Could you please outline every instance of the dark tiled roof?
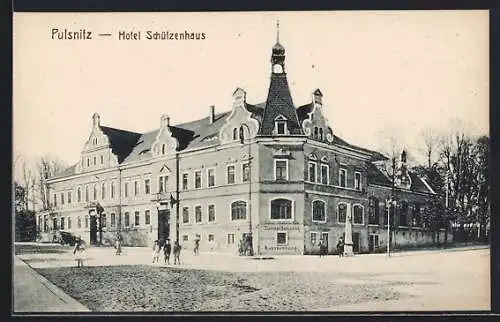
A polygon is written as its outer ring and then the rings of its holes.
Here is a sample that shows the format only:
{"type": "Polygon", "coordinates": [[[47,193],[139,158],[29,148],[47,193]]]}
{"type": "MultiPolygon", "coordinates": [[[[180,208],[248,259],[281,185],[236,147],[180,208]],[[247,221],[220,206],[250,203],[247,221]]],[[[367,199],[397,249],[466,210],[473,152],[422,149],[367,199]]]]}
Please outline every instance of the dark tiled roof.
{"type": "Polygon", "coordinates": [[[271,135],[274,127],[275,120],[279,115],[283,115],[287,120],[287,127],[291,135],[301,135],[303,134],[292,99],[287,80],[286,74],[273,74],[271,76],[271,80],[267,100],[262,119],[261,125],[258,135],[271,135]]]}
{"type": "Polygon", "coordinates": [[[72,175],[75,173],[76,168],[77,164],[75,164],[57,173],[53,176],[52,175],[51,179],[59,178],[72,175]]]}
{"type": "MultiPolygon", "coordinates": [[[[370,163],[367,170],[367,176],[368,184],[380,185],[382,186],[391,187],[392,183],[388,176],[383,173],[383,170],[379,169],[374,163],[370,163]]],[[[427,187],[420,177],[414,172],[408,171],[411,179],[412,184],[411,185],[410,190],[414,192],[429,193],[433,193],[427,187]]]]}
{"type": "Polygon", "coordinates": [[[380,153],[379,152],[364,148],[351,144],[347,142],[339,137],[335,135],[334,136],[333,144],[359,150],[372,155],[371,161],[378,161],[387,160],[388,158],[380,153]]]}
{"type": "Polygon", "coordinates": [[[138,141],[142,134],[138,133],[119,129],[103,126],[99,126],[103,132],[109,139],[111,148],[114,154],[117,155],[118,161],[120,163],[126,158],[138,143],[138,141]]]}
{"type": "Polygon", "coordinates": [[[309,103],[305,105],[303,105],[297,108],[297,115],[300,122],[302,125],[302,121],[304,121],[307,117],[308,119],[308,113],[310,113],[312,111],[313,107],[313,103],[309,103]]]}

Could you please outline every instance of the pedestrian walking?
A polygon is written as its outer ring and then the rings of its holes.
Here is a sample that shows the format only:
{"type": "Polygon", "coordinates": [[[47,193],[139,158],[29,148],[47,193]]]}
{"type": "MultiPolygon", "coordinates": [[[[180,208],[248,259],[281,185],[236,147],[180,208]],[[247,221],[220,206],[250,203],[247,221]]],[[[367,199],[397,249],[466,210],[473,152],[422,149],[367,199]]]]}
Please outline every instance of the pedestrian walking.
{"type": "Polygon", "coordinates": [[[75,259],[77,263],[77,267],[83,267],[83,263],[85,256],[85,249],[83,243],[83,242],[79,236],[76,241],[75,246],[73,252],[75,259]]]}
{"type": "Polygon", "coordinates": [[[178,263],[179,265],[180,263],[180,258],[181,246],[178,241],[175,241],[173,249],[174,261],[174,265],[178,263]]]}
{"type": "Polygon", "coordinates": [[[339,257],[343,257],[344,255],[344,242],[343,237],[340,237],[336,246],[338,254],[339,254],[339,257]]]}
{"type": "Polygon", "coordinates": [[[159,256],[161,248],[161,247],[158,240],[155,240],[154,244],[153,245],[153,258],[152,263],[158,263],[159,256]]]}
{"type": "Polygon", "coordinates": [[[318,243],[319,249],[319,257],[321,258],[323,255],[323,241],[321,240],[320,239],[318,243]]]}
{"type": "Polygon", "coordinates": [[[171,251],[171,246],[169,238],[168,240],[167,238],[163,247],[164,259],[164,263],[170,265],[169,262],[171,251]]]}
{"type": "Polygon", "coordinates": [[[120,236],[117,236],[117,238],[115,244],[116,251],[115,255],[121,255],[122,251],[122,249],[121,244],[122,244],[120,236]]]}
{"type": "Polygon", "coordinates": [[[196,237],[194,241],[195,246],[194,244],[193,252],[195,256],[199,255],[199,250],[200,236],[198,235],[196,235],[196,237]]]}

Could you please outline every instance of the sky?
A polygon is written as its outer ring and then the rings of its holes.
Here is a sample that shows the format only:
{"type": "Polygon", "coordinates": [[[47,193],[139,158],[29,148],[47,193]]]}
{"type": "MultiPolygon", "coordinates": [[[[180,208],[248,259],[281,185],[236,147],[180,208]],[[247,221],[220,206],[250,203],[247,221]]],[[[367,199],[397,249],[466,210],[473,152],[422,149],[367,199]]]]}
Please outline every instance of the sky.
{"type": "Polygon", "coordinates": [[[384,136],[396,134],[411,154],[418,147],[420,131],[429,126],[446,130],[451,118],[465,121],[476,134],[487,134],[489,130],[489,24],[487,11],[398,11],[200,13],[14,13],[13,154],[31,162],[41,155],[50,154],[70,164],[76,163],[92,128],[92,115],[99,112],[102,125],[140,132],[150,131],[159,127],[161,114],[168,114],[173,125],[209,116],[209,105],[215,105],[216,112],[231,110],[233,91],[239,86],[247,92],[247,101],[254,104],[266,101],[271,69],[270,62],[271,49],[276,41],[276,20],[280,20],[280,42],[286,49],[286,68],[294,105],[299,106],[310,102],[312,91],[321,88],[325,113],[334,133],[351,143],[368,148],[379,148],[384,136]],[[177,32],[204,32],[205,40],[145,40],[146,30],[177,32]],[[53,28],[92,31],[93,40],[55,40],[51,38],[53,28]],[[118,31],[142,31],[142,40],[118,40],[118,31]],[[111,33],[111,37],[98,37],[97,33],[111,33]]]}

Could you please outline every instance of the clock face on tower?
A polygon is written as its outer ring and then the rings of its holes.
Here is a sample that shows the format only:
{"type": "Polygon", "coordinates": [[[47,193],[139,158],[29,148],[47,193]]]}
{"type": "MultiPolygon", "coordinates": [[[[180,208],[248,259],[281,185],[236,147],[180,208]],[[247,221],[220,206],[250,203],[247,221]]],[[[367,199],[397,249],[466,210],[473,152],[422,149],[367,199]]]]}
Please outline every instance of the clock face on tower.
{"type": "Polygon", "coordinates": [[[280,64],[277,64],[273,65],[273,73],[283,73],[283,68],[280,64]]]}

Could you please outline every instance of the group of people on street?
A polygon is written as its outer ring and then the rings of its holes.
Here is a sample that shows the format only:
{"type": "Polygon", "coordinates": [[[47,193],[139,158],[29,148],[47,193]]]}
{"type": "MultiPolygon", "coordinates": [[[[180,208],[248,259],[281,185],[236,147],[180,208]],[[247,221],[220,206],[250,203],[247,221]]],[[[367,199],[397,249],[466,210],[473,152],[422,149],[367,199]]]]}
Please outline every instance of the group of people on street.
{"type": "MultiPolygon", "coordinates": [[[[328,253],[328,247],[327,243],[320,239],[318,244],[319,246],[319,257],[322,257],[327,255],[328,253]]],[[[344,255],[344,244],[345,246],[344,238],[342,237],[340,237],[337,243],[336,247],[339,257],[343,257],[344,255]]]]}
{"type": "Polygon", "coordinates": [[[161,251],[163,251],[164,259],[164,264],[170,265],[170,256],[173,250],[174,264],[180,264],[180,255],[181,247],[177,240],[174,242],[173,249],[169,239],[166,239],[162,246],[161,242],[159,240],[155,240],[153,247],[153,256],[152,263],[158,263],[161,251]]]}

